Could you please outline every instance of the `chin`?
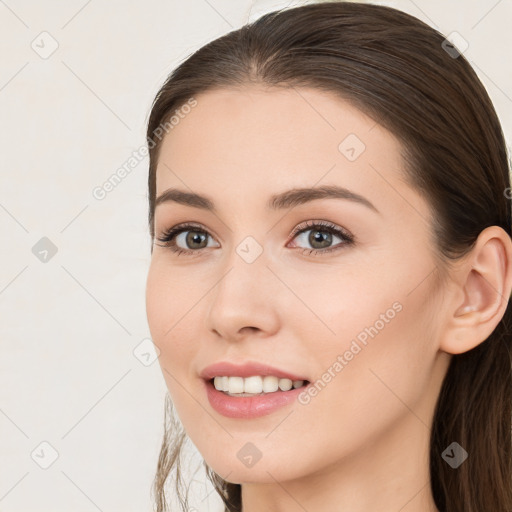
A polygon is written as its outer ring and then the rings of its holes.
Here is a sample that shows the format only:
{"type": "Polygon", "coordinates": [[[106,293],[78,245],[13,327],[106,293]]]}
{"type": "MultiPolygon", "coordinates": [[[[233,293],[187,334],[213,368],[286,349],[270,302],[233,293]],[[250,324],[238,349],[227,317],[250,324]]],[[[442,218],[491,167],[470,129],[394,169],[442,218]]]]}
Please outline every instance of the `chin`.
{"type": "MultiPolygon", "coordinates": [[[[246,465],[237,458],[236,454],[234,459],[224,460],[214,460],[211,465],[205,458],[206,462],[211,469],[226,481],[234,484],[263,483],[275,484],[276,480],[280,482],[298,478],[301,476],[296,470],[292,473],[289,468],[283,467],[283,461],[279,461],[274,458],[265,460],[264,456],[251,466],[244,467],[246,465]]],[[[289,458],[286,464],[289,465],[289,458]]]]}

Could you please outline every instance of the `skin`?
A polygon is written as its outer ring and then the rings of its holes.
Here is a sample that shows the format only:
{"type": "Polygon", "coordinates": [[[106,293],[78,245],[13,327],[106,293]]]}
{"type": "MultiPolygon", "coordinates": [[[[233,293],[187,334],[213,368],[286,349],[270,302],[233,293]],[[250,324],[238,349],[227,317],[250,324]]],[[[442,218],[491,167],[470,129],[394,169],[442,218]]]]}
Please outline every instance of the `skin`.
{"type": "Polygon", "coordinates": [[[157,170],[157,197],[171,186],[209,196],[215,203],[218,213],[171,202],[158,205],[155,214],[155,236],[182,222],[197,222],[208,235],[208,247],[187,245],[183,233],[175,243],[197,253],[176,255],[170,248],[154,244],[148,276],[146,294],[147,316],[152,338],[161,352],[159,359],[165,381],[186,432],[211,468],[228,481],[242,484],[243,512],[272,511],[437,512],[430,490],[428,464],[430,426],[437,397],[452,355],[464,352],[484,341],[503,316],[512,285],[510,237],[496,225],[483,231],[471,253],[448,269],[442,266],[431,236],[431,214],[428,202],[406,183],[398,139],[348,103],[328,93],[312,89],[273,89],[255,86],[210,91],[196,97],[198,103],[163,140],[157,170]],[[347,351],[358,334],[378,320],[397,302],[402,309],[355,355],[307,405],[296,402],[258,419],[226,419],[211,408],[198,373],[207,365],[223,360],[264,362],[317,381],[347,351]],[[341,185],[369,199],[379,212],[348,199],[320,199],[280,211],[266,210],[268,197],[294,187],[341,185]],[[300,250],[323,247],[311,241],[305,221],[326,220],[351,232],[356,241],[349,245],[333,234],[330,253],[306,254],[300,250]],[[356,134],[367,148],[352,162],[337,147],[350,134],[356,134]],[[249,235],[264,249],[250,265],[236,253],[236,248],[249,235]],[[253,467],[245,467],[236,454],[249,441],[263,454],[253,467]],[[292,230],[302,224],[307,231],[292,238],[292,230]]]}

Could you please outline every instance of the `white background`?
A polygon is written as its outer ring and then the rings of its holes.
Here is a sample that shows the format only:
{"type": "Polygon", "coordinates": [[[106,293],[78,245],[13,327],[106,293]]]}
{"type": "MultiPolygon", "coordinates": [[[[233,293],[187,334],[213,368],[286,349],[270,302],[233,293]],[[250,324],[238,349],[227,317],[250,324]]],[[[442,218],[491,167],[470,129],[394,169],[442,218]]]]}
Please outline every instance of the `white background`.
{"type": "MultiPolygon", "coordinates": [[[[163,407],[166,390],[157,361],[146,367],[132,352],[149,334],[145,310],[145,280],[150,258],[150,241],[147,229],[147,157],[103,200],[94,199],[91,191],[102,184],[144,144],[145,126],[154,95],[171,70],[197,47],[247,22],[252,1],[207,0],[93,1],[45,2],[0,0],[0,127],[0,264],[0,511],[80,512],[153,510],[150,494],[163,428],[163,407]],[[57,247],[57,253],[44,263],[33,254],[32,247],[45,236],[57,247]],[[30,47],[33,43],[50,48],[51,40],[40,32],[47,31],[59,46],[46,60],[30,47]],[[59,457],[45,470],[39,464],[49,463],[53,448],[59,457]]],[[[510,147],[512,123],[512,69],[510,64],[512,0],[399,1],[373,2],[393,6],[416,16],[446,34],[457,31],[470,43],[465,53],[486,86],[500,115],[510,147]]],[[[197,510],[216,510],[220,501],[208,486],[197,485],[197,510]]],[[[257,2],[251,16],[285,6],[286,2],[257,2]]]]}

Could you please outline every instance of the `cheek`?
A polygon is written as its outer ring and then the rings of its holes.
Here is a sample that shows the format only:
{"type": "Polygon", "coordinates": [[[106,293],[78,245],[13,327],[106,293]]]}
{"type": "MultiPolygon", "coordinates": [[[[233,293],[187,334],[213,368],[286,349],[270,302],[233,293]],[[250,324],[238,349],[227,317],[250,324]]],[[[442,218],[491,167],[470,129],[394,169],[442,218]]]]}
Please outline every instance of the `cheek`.
{"type": "Polygon", "coordinates": [[[161,258],[155,258],[151,263],[147,276],[146,287],[146,310],[149,327],[156,338],[166,338],[174,336],[174,333],[185,325],[188,317],[188,311],[202,298],[190,279],[186,279],[184,273],[170,269],[161,258]]]}
{"type": "Polygon", "coordinates": [[[319,269],[315,273],[297,272],[284,275],[284,280],[293,290],[295,297],[289,297],[286,310],[294,317],[288,317],[283,313],[283,325],[300,325],[300,329],[296,329],[296,338],[303,340],[315,349],[329,353],[347,348],[353,338],[359,338],[362,343],[369,338],[368,329],[375,324],[379,332],[386,329],[389,323],[393,322],[401,309],[402,295],[392,284],[384,281],[382,275],[371,273],[367,267],[353,265],[342,267],[319,269]]]}
{"type": "MultiPolygon", "coordinates": [[[[322,398],[324,405],[328,403],[334,404],[342,411],[351,411],[362,420],[366,418],[381,418],[383,423],[408,411],[406,404],[412,408],[422,397],[428,388],[437,350],[434,325],[430,323],[432,315],[425,293],[410,294],[394,292],[377,300],[368,299],[366,306],[339,322],[339,343],[329,343],[329,356],[326,351],[322,354],[324,368],[330,368],[338,360],[336,382],[322,398]]],[[[356,428],[350,435],[356,435],[359,428],[363,428],[363,422],[356,421],[351,425],[356,428]]]]}
{"type": "Polygon", "coordinates": [[[165,318],[164,313],[167,307],[167,301],[169,301],[169,296],[165,293],[166,285],[166,275],[160,271],[159,266],[154,260],[154,254],[147,275],[145,300],[146,304],[146,313],[149,327],[153,337],[153,341],[161,336],[162,324],[165,318]]]}
{"type": "Polygon", "coordinates": [[[366,319],[360,318],[352,325],[350,317],[346,321],[347,326],[339,324],[342,334],[335,340],[325,343],[321,350],[311,354],[310,358],[320,370],[316,376],[315,386],[318,390],[316,396],[306,397],[298,408],[295,426],[305,444],[316,443],[319,451],[323,450],[316,460],[320,466],[327,460],[336,459],[365,446],[399,420],[411,417],[413,421],[418,421],[417,416],[427,423],[428,418],[422,404],[429,387],[434,355],[429,354],[423,341],[415,328],[414,316],[418,314],[410,304],[404,303],[401,311],[393,310],[395,316],[385,325],[375,322],[373,314],[367,314],[366,319]],[[360,342],[352,333],[367,332],[366,343],[360,342]],[[317,440],[312,432],[322,432],[322,441],[317,440]],[[339,446],[335,451],[332,446],[339,446]],[[362,321],[363,329],[359,328],[362,321]]]}
{"type": "Polygon", "coordinates": [[[148,274],[146,286],[146,311],[148,324],[152,339],[160,351],[159,361],[166,381],[174,386],[173,379],[169,379],[169,374],[183,374],[189,365],[185,363],[192,358],[194,347],[190,342],[191,336],[191,327],[194,323],[197,308],[201,295],[188,281],[188,286],[185,286],[178,274],[167,271],[160,265],[152,262],[148,274]]]}
{"type": "Polygon", "coordinates": [[[317,412],[321,415],[329,409],[328,404],[336,405],[337,410],[365,411],[365,415],[375,416],[374,409],[382,409],[383,418],[393,410],[393,402],[400,407],[401,402],[393,394],[392,389],[407,403],[414,402],[428,384],[428,380],[437,351],[436,328],[436,301],[430,297],[432,284],[426,279],[422,285],[415,288],[411,283],[420,282],[428,272],[415,268],[401,268],[399,272],[382,266],[371,276],[369,272],[358,274],[345,272],[336,279],[316,281],[316,286],[310,281],[304,284],[303,293],[308,289],[307,304],[324,325],[311,315],[304,316],[298,329],[309,348],[309,358],[315,378],[320,381],[319,385],[318,404],[322,403],[317,412]],[[313,323],[316,327],[316,337],[312,328],[313,323]]]}
{"type": "Polygon", "coordinates": [[[324,346],[327,352],[349,350],[354,340],[362,347],[375,345],[383,350],[403,352],[414,358],[415,354],[431,350],[435,342],[436,313],[439,309],[438,299],[433,297],[434,278],[431,274],[433,263],[426,257],[422,258],[412,253],[407,257],[405,250],[398,265],[396,254],[385,254],[371,262],[350,262],[342,268],[330,269],[330,275],[317,275],[316,279],[308,278],[302,285],[301,293],[306,297],[308,306],[325,325],[322,338],[327,342],[324,346]],[[416,352],[410,353],[413,348],[416,352]]]}

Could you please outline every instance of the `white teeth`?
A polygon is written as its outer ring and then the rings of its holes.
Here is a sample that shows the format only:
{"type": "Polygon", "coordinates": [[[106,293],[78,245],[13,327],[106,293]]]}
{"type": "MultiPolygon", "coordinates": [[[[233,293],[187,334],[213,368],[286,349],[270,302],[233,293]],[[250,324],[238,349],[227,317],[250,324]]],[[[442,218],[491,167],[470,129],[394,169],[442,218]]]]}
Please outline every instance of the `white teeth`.
{"type": "Polygon", "coordinates": [[[236,377],[229,377],[228,386],[228,391],[231,393],[244,393],[244,378],[234,376],[236,377]]]}
{"type": "Polygon", "coordinates": [[[214,379],[214,385],[215,389],[231,394],[246,394],[250,395],[274,392],[278,390],[285,391],[303,386],[304,380],[299,380],[293,381],[286,378],[280,379],[274,376],[253,376],[245,378],[236,376],[216,376],[214,379]]]}
{"type": "Polygon", "coordinates": [[[273,376],[266,376],[263,380],[263,392],[274,392],[278,390],[279,379],[277,377],[273,376]]]}
{"type": "Polygon", "coordinates": [[[293,385],[292,380],[288,379],[280,379],[279,382],[279,388],[283,391],[287,391],[291,389],[293,385]]]}
{"type": "Polygon", "coordinates": [[[263,378],[259,376],[253,376],[243,379],[243,392],[255,394],[262,393],[263,389],[263,378]]]}

